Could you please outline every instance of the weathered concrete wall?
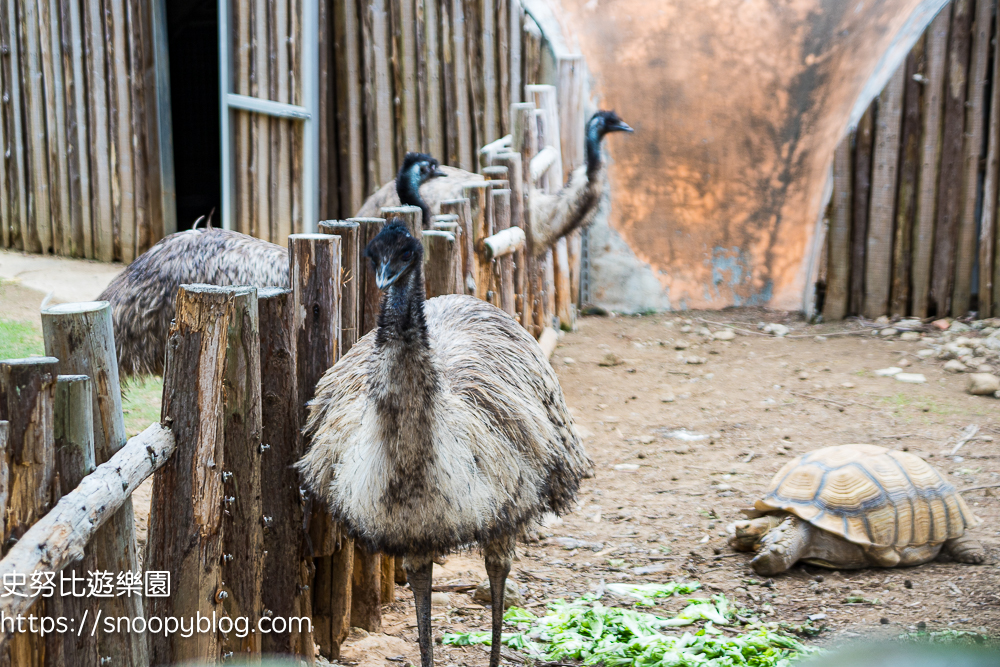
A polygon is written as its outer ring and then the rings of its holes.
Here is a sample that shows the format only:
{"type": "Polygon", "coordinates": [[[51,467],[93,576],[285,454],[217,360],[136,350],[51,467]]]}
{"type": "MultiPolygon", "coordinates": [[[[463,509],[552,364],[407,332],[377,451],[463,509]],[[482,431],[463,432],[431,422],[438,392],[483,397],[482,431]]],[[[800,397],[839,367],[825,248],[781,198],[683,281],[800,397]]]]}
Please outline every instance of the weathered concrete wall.
{"type": "Polygon", "coordinates": [[[593,90],[603,108],[614,108],[637,130],[634,135],[610,138],[612,201],[607,226],[595,225],[592,234],[592,301],[624,310],[656,308],[717,308],[729,305],[764,304],[787,309],[804,308],[821,240],[820,216],[835,144],[877,93],[945,0],[570,0],[549,0],[571,47],[580,48],[594,77],[593,90]]]}

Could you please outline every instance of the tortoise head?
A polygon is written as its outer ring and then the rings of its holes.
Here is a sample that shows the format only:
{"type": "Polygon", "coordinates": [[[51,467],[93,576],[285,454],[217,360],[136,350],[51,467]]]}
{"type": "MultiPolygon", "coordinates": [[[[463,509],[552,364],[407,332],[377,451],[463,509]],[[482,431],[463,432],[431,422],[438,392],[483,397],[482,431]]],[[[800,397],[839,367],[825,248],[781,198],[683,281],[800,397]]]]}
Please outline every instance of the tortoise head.
{"type": "Polygon", "coordinates": [[[769,514],[746,520],[738,521],[727,526],[728,540],[729,546],[737,551],[756,551],[760,541],[766,534],[781,523],[782,517],[769,514]]]}

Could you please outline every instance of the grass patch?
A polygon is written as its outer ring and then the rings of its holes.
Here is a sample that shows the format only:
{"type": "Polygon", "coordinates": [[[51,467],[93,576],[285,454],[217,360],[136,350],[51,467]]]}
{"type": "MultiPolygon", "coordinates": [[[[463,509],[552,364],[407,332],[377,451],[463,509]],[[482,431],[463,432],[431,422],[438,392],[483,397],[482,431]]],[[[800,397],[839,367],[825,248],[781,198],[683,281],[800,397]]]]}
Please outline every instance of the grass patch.
{"type": "Polygon", "coordinates": [[[29,323],[0,319],[0,359],[12,359],[44,354],[44,347],[41,333],[29,323]]]}
{"type": "Polygon", "coordinates": [[[142,378],[130,380],[123,393],[123,408],[125,425],[128,437],[132,437],[145,429],[152,423],[160,421],[160,413],[163,382],[160,376],[147,376],[142,378]]]}

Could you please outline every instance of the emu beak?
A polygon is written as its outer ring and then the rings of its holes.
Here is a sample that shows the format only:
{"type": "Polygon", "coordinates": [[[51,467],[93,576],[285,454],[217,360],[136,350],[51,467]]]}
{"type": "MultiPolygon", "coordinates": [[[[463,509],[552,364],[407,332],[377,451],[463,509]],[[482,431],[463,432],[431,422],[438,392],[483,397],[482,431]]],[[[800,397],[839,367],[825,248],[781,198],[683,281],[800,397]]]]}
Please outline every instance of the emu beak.
{"type": "Polygon", "coordinates": [[[388,262],[381,264],[381,265],[376,273],[376,285],[379,290],[385,290],[397,281],[401,273],[398,272],[389,276],[389,265],[388,262]]]}
{"type": "Polygon", "coordinates": [[[439,168],[435,168],[435,169],[431,176],[434,177],[445,177],[448,175],[439,168]]]}
{"type": "Polygon", "coordinates": [[[623,121],[619,121],[614,130],[627,132],[632,134],[635,130],[623,121]]]}

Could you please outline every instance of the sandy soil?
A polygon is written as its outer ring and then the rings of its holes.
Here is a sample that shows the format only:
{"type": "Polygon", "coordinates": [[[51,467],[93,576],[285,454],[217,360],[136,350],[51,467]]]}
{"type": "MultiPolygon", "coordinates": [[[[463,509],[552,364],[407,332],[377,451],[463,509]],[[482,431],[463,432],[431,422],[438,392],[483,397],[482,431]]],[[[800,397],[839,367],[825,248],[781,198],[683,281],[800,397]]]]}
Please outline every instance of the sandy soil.
{"type": "MultiPolygon", "coordinates": [[[[952,628],[1000,634],[1000,537],[997,498],[988,490],[964,494],[983,524],[971,532],[987,547],[987,562],[979,567],[942,561],[911,568],[834,571],[803,565],[764,583],[749,567],[749,555],[733,553],[726,544],[724,528],[759,496],[774,473],[794,455],[828,445],[865,442],[914,452],[940,468],[958,489],[1000,482],[1000,400],[966,395],[964,376],[944,372],[941,361],[922,361],[916,355],[922,343],[884,340],[870,336],[832,336],[817,342],[816,334],[848,329],[843,324],[810,326],[761,309],[663,316],[581,319],[578,332],[565,335],[552,360],[598,473],[584,482],[577,511],[542,529],[540,543],[521,545],[512,573],[530,608],[540,611],[547,599],[574,597],[615,581],[659,582],[696,579],[707,593],[722,592],[765,619],[802,624],[810,614],[825,614],[826,631],[810,642],[829,646],[860,637],[894,637],[926,623],[928,629],[952,628]],[[758,321],[783,321],[798,339],[742,335],[731,341],[703,342],[697,318],[741,323],[752,330],[758,321]],[[871,373],[906,359],[913,365],[905,370],[925,374],[927,384],[907,384],[871,373]],[[966,443],[957,456],[945,456],[969,424],[978,424],[982,438],[966,443]],[[880,604],[847,604],[844,600],[856,590],[880,604]],[[687,442],[668,435],[680,429],[709,437],[687,442]],[[581,548],[563,548],[561,537],[590,543],[581,548]],[[685,363],[691,356],[705,359],[701,364],[685,363]],[[687,322],[696,331],[680,332],[687,322]]],[[[419,665],[412,597],[408,590],[397,586],[397,602],[385,610],[384,646],[373,636],[354,635],[345,645],[344,660],[374,667],[399,654],[419,665]],[[366,651],[350,649],[363,639],[366,651]]],[[[489,629],[489,611],[465,593],[447,592],[435,610],[435,632],[489,629]]],[[[486,575],[477,554],[462,554],[435,568],[435,585],[478,584],[486,575]]],[[[439,664],[487,664],[482,648],[436,646],[439,664]]],[[[678,612],[685,603],[677,598],[664,602],[661,613],[678,612]]],[[[610,597],[605,604],[629,604],[610,597]]]]}

